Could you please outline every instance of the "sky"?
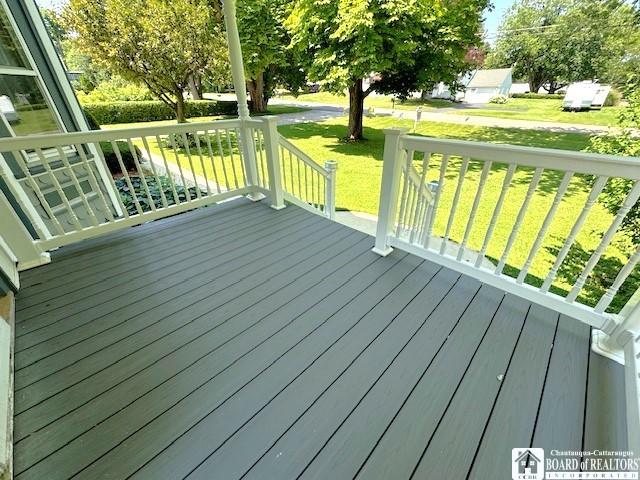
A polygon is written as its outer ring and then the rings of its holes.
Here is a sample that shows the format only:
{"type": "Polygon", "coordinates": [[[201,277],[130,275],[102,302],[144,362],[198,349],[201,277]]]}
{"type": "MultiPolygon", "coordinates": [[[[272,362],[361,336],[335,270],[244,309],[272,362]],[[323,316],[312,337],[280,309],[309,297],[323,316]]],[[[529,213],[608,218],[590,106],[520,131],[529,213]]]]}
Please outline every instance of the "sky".
{"type": "Polygon", "coordinates": [[[502,19],[504,14],[515,2],[515,0],[491,0],[494,7],[493,11],[485,13],[485,30],[489,33],[495,33],[500,25],[502,19]]]}

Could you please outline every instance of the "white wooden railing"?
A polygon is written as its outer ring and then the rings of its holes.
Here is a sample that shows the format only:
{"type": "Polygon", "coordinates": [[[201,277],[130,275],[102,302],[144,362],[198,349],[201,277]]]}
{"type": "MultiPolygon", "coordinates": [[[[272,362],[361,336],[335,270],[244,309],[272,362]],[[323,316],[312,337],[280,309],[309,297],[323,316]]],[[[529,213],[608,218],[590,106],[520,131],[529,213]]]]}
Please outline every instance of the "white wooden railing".
{"type": "MultiPolygon", "coordinates": [[[[178,213],[244,194],[256,200],[269,195],[275,208],[284,208],[284,199],[304,206],[315,212],[333,218],[334,202],[335,169],[324,169],[279,136],[277,129],[277,118],[266,117],[258,120],[225,120],[221,121],[0,139],[0,174],[34,233],[32,241],[43,251],[118,229],[178,213]],[[110,175],[114,168],[121,173],[110,175]],[[307,188],[315,193],[308,196],[307,188]]],[[[25,260],[22,264],[31,266],[38,262],[25,260]]]]}
{"type": "Polygon", "coordinates": [[[335,188],[337,161],[326,161],[324,166],[317,163],[284,137],[279,136],[279,144],[282,180],[282,184],[285,199],[303,208],[319,212],[333,220],[335,212],[335,188]]]}
{"type": "MultiPolygon", "coordinates": [[[[617,236],[624,218],[640,196],[640,162],[636,159],[544,149],[438,139],[407,135],[401,130],[391,129],[386,134],[378,229],[375,251],[384,255],[397,246],[476,277],[498,287],[582,320],[610,334],[622,319],[605,312],[640,260],[640,249],[623,264],[609,287],[589,306],[579,297],[602,257],[617,236]],[[622,206],[602,231],[587,231],[597,237],[596,246],[580,269],[575,281],[564,290],[554,287],[559,273],[576,241],[606,184],[612,177],[631,180],[633,185],[622,206]],[[566,193],[578,184],[589,191],[580,200],[579,214],[569,220],[573,226],[553,241],[560,243],[542,278],[528,275],[541,253],[543,245],[549,246],[549,233],[565,200],[577,197],[566,193]],[[516,244],[527,253],[514,266],[510,260],[516,244]],[[526,181],[523,196],[513,196],[515,177],[520,182],[526,181]],[[498,238],[495,233],[498,224],[509,227],[508,235],[498,238]],[[529,207],[534,203],[544,206],[542,215],[529,207]],[[524,225],[537,225],[526,236],[522,233],[524,225]],[[505,205],[509,205],[510,218],[504,216],[505,205]],[[475,240],[473,245],[469,245],[472,232],[475,240]],[[471,168],[479,173],[470,177],[471,168]],[[424,188],[430,185],[436,194],[424,188]],[[471,196],[473,202],[462,202],[471,196]]],[[[635,295],[631,302],[638,302],[640,295],[635,295]]]]}

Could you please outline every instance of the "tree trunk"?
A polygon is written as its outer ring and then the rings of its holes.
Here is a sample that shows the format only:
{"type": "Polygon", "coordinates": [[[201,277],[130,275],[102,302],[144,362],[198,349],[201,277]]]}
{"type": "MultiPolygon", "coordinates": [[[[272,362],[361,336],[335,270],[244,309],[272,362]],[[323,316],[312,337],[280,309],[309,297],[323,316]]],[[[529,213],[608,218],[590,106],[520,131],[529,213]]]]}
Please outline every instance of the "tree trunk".
{"type": "Polygon", "coordinates": [[[538,72],[534,71],[530,71],[528,76],[528,80],[529,88],[531,93],[538,93],[539,89],[543,86],[544,82],[543,76],[538,72]]]}
{"type": "Polygon", "coordinates": [[[365,95],[363,91],[363,83],[361,79],[356,81],[353,85],[349,87],[349,98],[350,102],[349,111],[349,120],[347,138],[349,140],[360,140],[364,139],[363,134],[363,116],[365,95]]]}
{"type": "Polygon", "coordinates": [[[247,87],[249,91],[251,102],[251,108],[252,112],[257,113],[262,113],[266,112],[267,108],[267,101],[265,100],[264,89],[264,75],[261,71],[256,77],[256,79],[247,80],[247,87]]]}
{"type": "Polygon", "coordinates": [[[190,75],[188,83],[190,92],[193,100],[202,100],[202,84],[199,75],[190,75]]]}
{"type": "Polygon", "coordinates": [[[421,101],[426,101],[430,99],[431,98],[431,94],[433,90],[433,89],[431,90],[422,90],[421,93],[421,101]]]}
{"type": "Polygon", "coordinates": [[[186,123],[186,119],[185,104],[182,90],[178,89],[177,88],[176,93],[175,115],[178,123],[186,123]]]}

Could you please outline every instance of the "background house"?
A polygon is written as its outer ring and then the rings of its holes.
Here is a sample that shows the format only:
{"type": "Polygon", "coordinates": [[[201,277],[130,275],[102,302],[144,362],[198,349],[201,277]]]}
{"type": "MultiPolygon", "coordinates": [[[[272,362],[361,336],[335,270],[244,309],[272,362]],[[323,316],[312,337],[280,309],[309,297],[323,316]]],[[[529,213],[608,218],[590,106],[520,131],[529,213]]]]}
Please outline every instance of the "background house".
{"type": "Polygon", "coordinates": [[[466,91],[463,100],[468,103],[488,103],[491,98],[500,95],[508,96],[512,85],[512,68],[500,69],[477,70],[467,85],[466,91]]]}

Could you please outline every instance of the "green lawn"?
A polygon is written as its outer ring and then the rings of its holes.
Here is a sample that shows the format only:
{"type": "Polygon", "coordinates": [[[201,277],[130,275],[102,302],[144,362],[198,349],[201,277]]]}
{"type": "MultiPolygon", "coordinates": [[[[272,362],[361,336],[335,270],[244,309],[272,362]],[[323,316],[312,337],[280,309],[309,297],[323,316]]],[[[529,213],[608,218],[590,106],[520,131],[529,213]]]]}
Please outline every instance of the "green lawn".
{"type": "MultiPolygon", "coordinates": [[[[433,99],[424,101],[416,99],[398,100],[391,96],[370,96],[365,99],[365,107],[384,108],[394,108],[404,110],[415,110],[419,105],[425,109],[444,108],[451,107],[455,104],[449,101],[440,99],[433,99]]],[[[319,92],[311,94],[302,94],[295,97],[291,95],[283,95],[278,97],[279,99],[315,103],[319,103],[345,106],[349,106],[349,99],[347,95],[338,95],[327,92],[319,92]]]]}
{"type": "Polygon", "coordinates": [[[624,107],[605,107],[599,110],[595,110],[575,112],[567,112],[562,110],[562,100],[556,99],[530,99],[510,98],[507,103],[502,105],[488,104],[485,108],[477,109],[466,109],[455,112],[457,114],[471,116],[485,116],[509,119],[532,120],[580,124],[588,124],[610,126],[615,126],[620,112],[624,107]]]}

